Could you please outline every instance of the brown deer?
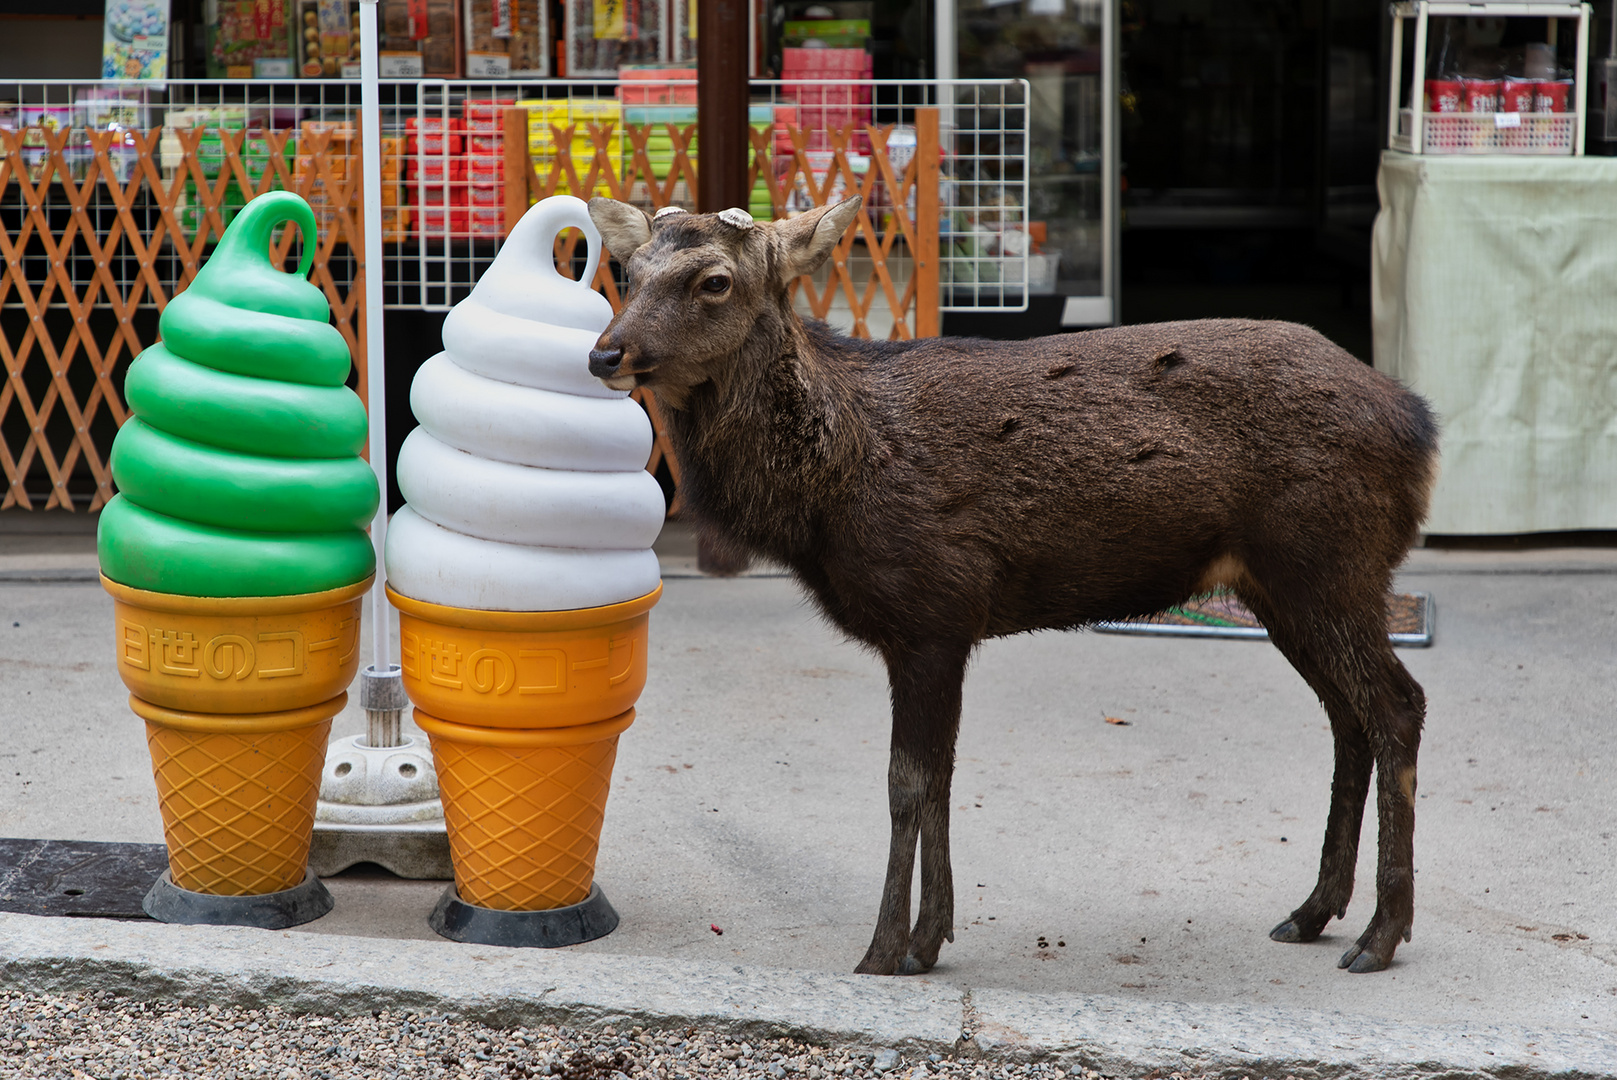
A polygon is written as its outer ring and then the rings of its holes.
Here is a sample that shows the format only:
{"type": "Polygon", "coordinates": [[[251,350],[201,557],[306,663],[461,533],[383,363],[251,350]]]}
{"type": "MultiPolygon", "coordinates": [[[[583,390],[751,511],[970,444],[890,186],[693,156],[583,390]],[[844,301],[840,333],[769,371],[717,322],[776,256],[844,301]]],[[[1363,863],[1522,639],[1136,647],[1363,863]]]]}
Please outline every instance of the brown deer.
{"type": "Polygon", "coordinates": [[[590,354],[589,370],[611,388],[654,390],[681,465],[683,500],[710,542],[787,565],[833,623],[886,661],[893,713],[889,778],[891,848],[878,922],[858,972],[912,974],[930,970],[954,928],[949,796],[966,663],[977,643],[990,637],[1146,615],[1224,585],[1250,607],[1326,708],[1335,740],[1335,772],[1316,888],[1269,936],[1282,942],[1312,942],[1348,905],[1371,772],[1376,771],[1379,844],[1375,915],[1338,965],[1356,973],[1384,970],[1413,925],[1413,809],[1425,695],[1391,650],[1385,623],[1385,596],[1423,518],[1436,466],[1436,427],[1425,402],[1304,326],[1277,322],[1214,320],[1114,328],[1015,342],[941,338],[882,342],[849,339],[794,313],[787,287],[835,251],[860,207],[857,197],[777,223],[755,223],[741,210],[701,216],[663,210],[655,219],[626,204],[596,197],[589,214],[630,279],[625,302],[590,354]],[[910,891],[918,838],[922,876],[918,920],[910,927],[910,891]]]}

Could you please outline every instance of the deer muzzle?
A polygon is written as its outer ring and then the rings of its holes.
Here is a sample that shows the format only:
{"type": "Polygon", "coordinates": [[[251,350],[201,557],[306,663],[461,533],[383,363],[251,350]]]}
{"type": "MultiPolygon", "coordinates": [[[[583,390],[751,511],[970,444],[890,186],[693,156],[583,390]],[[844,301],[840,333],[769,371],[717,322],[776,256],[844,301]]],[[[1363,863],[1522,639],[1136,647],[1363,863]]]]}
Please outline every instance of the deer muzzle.
{"type": "Polygon", "coordinates": [[[616,348],[603,349],[597,348],[590,350],[588,368],[592,376],[602,379],[609,379],[617,374],[622,363],[624,354],[622,349],[616,348]]]}
{"type": "Polygon", "coordinates": [[[632,364],[624,365],[624,351],[619,348],[597,348],[590,351],[588,369],[593,376],[601,380],[607,388],[618,391],[632,391],[638,383],[637,374],[632,364]]]}

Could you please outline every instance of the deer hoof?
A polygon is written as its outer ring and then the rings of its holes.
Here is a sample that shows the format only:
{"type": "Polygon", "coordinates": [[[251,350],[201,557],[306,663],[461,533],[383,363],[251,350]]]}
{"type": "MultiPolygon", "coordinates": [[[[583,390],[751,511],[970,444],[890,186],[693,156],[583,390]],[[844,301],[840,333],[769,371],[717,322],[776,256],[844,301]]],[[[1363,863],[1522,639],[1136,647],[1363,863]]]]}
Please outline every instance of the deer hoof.
{"type": "Polygon", "coordinates": [[[1337,966],[1356,974],[1379,972],[1390,966],[1390,958],[1384,959],[1365,949],[1360,945],[1356,944],[1345,952],[1339,961],[1337,966]]]}
{"type": "Polygon", "coordinates": [[[901,961],[897,969],[897,974],[905,976],[922,974],[930,970],[932,965],[925,963],[914,955],[910,954],[901,961]]]}
{"type": "Polygon", "coordinates": [[[899,973],[903,962],[894,952],[879,953],[873,945],[853,971],[857,974],[889,976],[899,973]]]}
{"type": "Polygon", "coordinates": [[[1272,940],[1285,943],[1302,943],[1313,939],[1304,936],[1303,932],[1292,919],[1287,919],[1271,930],[1269,935],[1272,940]]]}

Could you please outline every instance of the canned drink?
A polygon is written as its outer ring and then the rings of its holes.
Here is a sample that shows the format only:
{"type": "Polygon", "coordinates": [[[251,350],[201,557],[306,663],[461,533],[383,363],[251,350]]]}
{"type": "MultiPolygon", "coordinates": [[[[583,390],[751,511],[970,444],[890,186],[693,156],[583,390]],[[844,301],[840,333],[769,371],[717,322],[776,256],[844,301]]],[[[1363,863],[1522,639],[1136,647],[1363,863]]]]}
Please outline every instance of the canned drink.
{"type": "Polygon", "coordinates": [[[1572,79],[1539,81],[1535,83],[1534,102],[1534,111],[1544,113],[1564,113],[1569,111],[1569,103],[1572,86],[1572,79]]]}
{"type": "Polygon", "coordinates": [[[1510,77],[1504,80],[1498,112],[1528,113],[1534,111],[1536,80],[1510,77]]]}
{"type": "Polygon", "coordinates": [[[1433,113],[1456,113],[1461,111],[1463,91],[1462,84],[1459,80],[1427,79],[1425,83],[1426,95],[1426,111],[1433,113]]]}
{"type": "Polygon", "coordinates": [[[1473,113],[1491,113],[1499,111],[1499,99],[1503,80],[1495,79],[1484,79],[1462,78],[1463,98],[1463,111],[1473,113]]]}

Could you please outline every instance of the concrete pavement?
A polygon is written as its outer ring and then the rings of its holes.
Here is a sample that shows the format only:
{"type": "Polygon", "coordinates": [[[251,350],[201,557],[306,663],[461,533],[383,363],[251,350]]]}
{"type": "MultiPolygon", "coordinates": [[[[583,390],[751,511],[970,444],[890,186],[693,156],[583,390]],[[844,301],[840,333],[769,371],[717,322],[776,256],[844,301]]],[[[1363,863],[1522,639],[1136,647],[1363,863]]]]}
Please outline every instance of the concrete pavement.
{"type": "MultiPolygon", "coordinates": [[[[856,1023],[867,996],[939,994],[943,1019],[915,1031],[969,1033],[982,1052],[1115,1053],[1116,1073],[1162,1068],[1161,1044],[1198,1053],[1197,1068],[1356,1071],[1510,1071],[1617,1076],[1617,732],[1611,721],[1617,694],[1617,551],[1414,552],[1399,585],[1435,595],[1437,645],[1401,653],[1431,702],[1422,758],[1415,935],[1386,974],[1349,977],[1333,964],[1373,909],[1374,837],[1366,834],[1355,903],[1315,946],[1275,945],[1265,935],[1312,887],[1332,765],[1325,718],[1301,681],[1266,643],[1043,634],[986,644],[969,675],[954,801],[957,937],[927,979],[898,982],[846,977],[868,942],[885,859],[886,686],[878,663],[827,630],[783,577],[695,578],[687,537],[665,541],[665,597],[653,616],[651,678],[636,724],[622,739],[597,876],[624,918],[613,936],[557,955],[482,954],[516,1001],[569,970],[607,997],[654,971],[667,1010],[719,1015],[703,995],[770,1004],[774,1024],[814,1012],[786,991],[830,987],[824,1031],[898,1045],[897,1030],[856,1023]],[[1014,1019],[983,1013],[985,1002],[1017,1003],[1014,1019]],[[1495,1053],[1459,1053],[1486,1036],[1495,1053]]],[[[161,842],[143,738],[105,653],[111,602],[87,577],[82,538],[39,539],[0,541],[0,635],[0,835],[161,842]]],[[[254,940],[261,987],[280,963],[298,979],[343,980],[312,959],[348,950],[447,994],[471,948],[438,941],[423,921],[444,885],[353,873],[329,881],[339,907],[328,917],[288,935],[218,929],[219,941],[254,940]]],[[[198,929],[7,918],[0,925],[5,980],[82,978],[73,943],[96,939],[124,970],[184,971],[210,985],[232,978],[220,947],[198,929]]],[[[333,735],[362,730],[351,708],[333,735]]],[[[476,991],[484,1008],[506,991],[476,991]]]]}

